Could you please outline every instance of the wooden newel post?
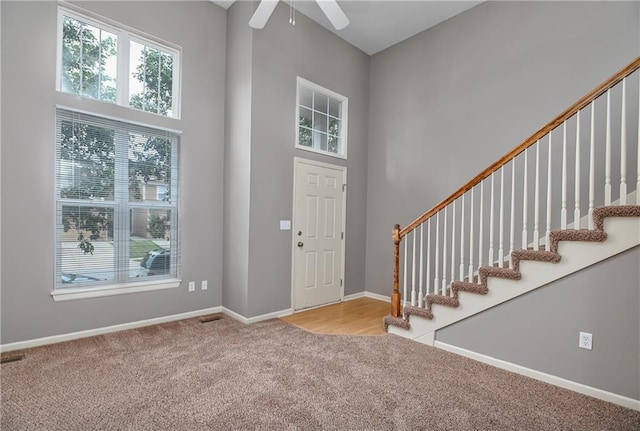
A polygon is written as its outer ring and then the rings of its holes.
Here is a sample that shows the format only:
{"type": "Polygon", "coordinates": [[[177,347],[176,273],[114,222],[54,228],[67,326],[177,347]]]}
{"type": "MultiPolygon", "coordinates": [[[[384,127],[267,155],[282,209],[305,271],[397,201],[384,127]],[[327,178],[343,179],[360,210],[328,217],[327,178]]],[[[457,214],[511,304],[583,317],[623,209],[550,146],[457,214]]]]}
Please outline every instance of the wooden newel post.
{"type": "Polygon", "coordinates": [[[393,287],[393,292],[391,298],[391,315],[394,317],[401,317],[401,297],[399,289],[399,264],[400,242],[401,241],[400,234],[400,224],[395,224],[392,235],[394,246],[394,264],[393,287]]]}

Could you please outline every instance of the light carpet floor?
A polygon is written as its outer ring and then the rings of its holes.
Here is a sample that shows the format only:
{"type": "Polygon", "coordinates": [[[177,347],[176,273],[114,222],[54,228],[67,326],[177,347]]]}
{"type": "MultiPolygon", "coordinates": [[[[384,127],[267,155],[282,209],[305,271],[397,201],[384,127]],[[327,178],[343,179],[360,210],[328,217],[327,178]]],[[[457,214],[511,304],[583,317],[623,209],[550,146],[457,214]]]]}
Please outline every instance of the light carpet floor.
{"type": "Polygon", "coordinates": [[[392,335],[374,337],[313,334],[277,319],[248,325],[224,318],[207,324],[191,319],[25,350],[25,360],[2,365],[0,378],[1,392],[0,428],[4,431],[41,430],[51,431],[130,430],[542,430],[640,430],[640,413],[540,382],[392,335]]]}

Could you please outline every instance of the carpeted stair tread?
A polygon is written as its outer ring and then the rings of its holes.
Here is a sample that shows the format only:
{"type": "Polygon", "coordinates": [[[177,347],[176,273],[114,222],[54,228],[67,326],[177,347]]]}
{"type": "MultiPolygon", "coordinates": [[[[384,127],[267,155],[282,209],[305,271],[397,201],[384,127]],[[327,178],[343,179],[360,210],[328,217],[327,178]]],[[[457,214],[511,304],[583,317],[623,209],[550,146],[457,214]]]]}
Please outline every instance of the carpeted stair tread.
{"type": "Polygon", "coordinates": [[[556,263],[560,262],[561,257],[558,253],[550,251],[540,250],[516,250],[511,253],[512,258],[514,261],[514,266],[516,261],[526,260],[543,262],[556,263]]]}
{"type": "Polygon", "coordinates": [[[455,297],[434,294],[430,294],[426,296],[425,301],[427,310],[431,310],[432,305],[435,304],[452,307],[459,307],[459,300],[455,297]]]}
{"type": "MultiPolygon", "coordinates": [[[[424,310],[429,313],[427,319],[432,319],[433,315],[431,311],[432,304],[438,304],[453,307],[459,307],[458,292],[462,291],[480,294],[486,294],[488,290],[487,281],[488,277],[492,277],[511,280],[520,280],[522,276],[519,269],[520,261],[526,260],[553,263],[561,262],[561,256],[558,252],[558,245],[560,241],[574,241],[603,242],[608,238],[604,228],[604,219],[608,217],[640,217],[640,205],[622,205],[620,206],[608,206],[595,208],[593,212],[594,229],[574,229],[554,230],[549,233],[550,251],[544,249],[544,245],[539,246],[543,249],[535,250],[530,246],[526,249],[516,250],[511,253],[512,268],[509,268],[509,262],[505,260],[503,269],[499,267],[499,263],[495,262],[493,266],[482,266],[478,270],[480,283],[470,283],[467,276],[464,281],[452,281],[446,289],[447,294],[453,292],[453,296],[429,294],[425,298],[425,308],[407,306],[404,310],[411,309],[410,313],[405,312],[406,320],[401,318],[393,318],[389,315],[385,320],[385,330],[390,323],[409,330],[409,315],[415,315],[423,317],[420,310],[424,310]],[[387,323],[387,318],[394,320],[387,323]]],[[[474,281],[478,279],[478,276],[474,276],[474,281]]]]}
{"type": "Polygon", "coordinates": [[[391,325],[407,330],[411,328],[409,322],[401,317],[393,317],[392,315],[388,315],[383,318],[383,324],[385,329],[388,333],[388,327],[391,325]]]}
{"type": "Polygon", "coordinates": [[[594,208],[593,214],[594,228],[597,230],[604,230],[604,218],[609,217],[640,217],[640,205],[621,205],[619,206],[609,206],[594,208]]]}
{"type": "Polygon", "coordinates": [[[451,287],[457,297],[457,291],[462,291],[472,293],[481,294],[485,295],[488,291],[488,289],[485,285],[474,283],[470,283],[466,281],[455,281],[451,283],[451,287]]]}
{"type": "Polygon", "coordinates": [[[428,309],[423,307],[413,306],[405,306],[404,309],[406,319],[408,319],[410,315],[415,315],[429,320],[433,319],[433,315],[431,311],[428,309]]]}
{"type": "Polygon", "coordinates": [[[492,277],[513,280],[520,280],[521,276],[520,272],[518,270],[507,268],[509,267],[504,268],[488,267],[480,267],[479,271],[484,283],[487,277],[491,276],[492,277]]]}
{"type": "Polygon", "coordinates": [[[606,240],[607,236],[606,232],[598,230],[579,229],[579,230],[570,229],[564,230],[557,230],[550,232],[551,251],[557,252],[558,245],[559,241],[575,241],[598,242],[602,242],[606,240]]]}

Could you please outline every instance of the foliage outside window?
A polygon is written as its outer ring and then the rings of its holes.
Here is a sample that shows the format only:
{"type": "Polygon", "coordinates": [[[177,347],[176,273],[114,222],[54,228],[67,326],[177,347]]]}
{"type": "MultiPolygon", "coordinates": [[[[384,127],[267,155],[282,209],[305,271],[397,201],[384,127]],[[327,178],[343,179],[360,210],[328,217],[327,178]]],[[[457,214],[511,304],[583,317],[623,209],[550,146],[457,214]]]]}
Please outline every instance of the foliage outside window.
{"type": "Polygon", "coordinates": [[[346,158],[347,114],[347,98],[303,79],[298,77],[297,126],[297,138],[296,147],[308,150],[346,158]]]}
{"type": "Polygon", "coordinates": [[[60,8],[60,22],[61,20],[59,75],[58,87],[60,91],[84,97],[125,106],[170,117],[178,117],[179,85],[179,51],[145,39],[133,33],[60,8]],[[121,79],[120,74],[129,76],[121,79]]]}
{"type": "Polygon", "coordinates": [[[112,103],[116,102],[117,45],[118,39],[117,34],[64,15],[63,20],[63,26],[61,90],[65,92],[112,103]]]}
{"type": "Polygon", "coordinates": [[[56,288],[85,287],[141,281],[148,277],[177,278],[177,262],[178,136],[168,132],[88,115],[58,109],[56,129],[56,191],[57,195],[56,240],[56,288]],[[163,258],[164,265],[160,270],[144,267],[143,261],[152,253],[163,258]],[[158,188],[162,188],[162,200],[158,199],[158,188]]]}

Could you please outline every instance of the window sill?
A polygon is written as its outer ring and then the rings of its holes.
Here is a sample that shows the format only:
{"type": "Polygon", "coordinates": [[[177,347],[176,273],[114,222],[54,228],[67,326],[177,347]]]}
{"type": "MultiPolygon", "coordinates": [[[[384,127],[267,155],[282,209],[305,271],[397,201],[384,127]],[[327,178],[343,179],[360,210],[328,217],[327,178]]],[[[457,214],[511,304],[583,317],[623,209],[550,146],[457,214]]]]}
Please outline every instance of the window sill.
{"type": "Polygon", "coordinates": [[[347,160],[347,158],[346,154],[333,153],[312,147],[309,147],[295,144],[295,148],[298,149],[315,153],[320,154],[327,156],[345,160],[347,160]]]}
{"type": "Polygon", "coordinates": [[[121,284],[107,285],[102,285],[97,287],[83,288],[69,288],[55,289],[50,293],[55,302],[62,301],[102,297],[151,291],[174,288],[178,287],[181,283],[181,279],[165,279],[159,280],[121,284]]]}

